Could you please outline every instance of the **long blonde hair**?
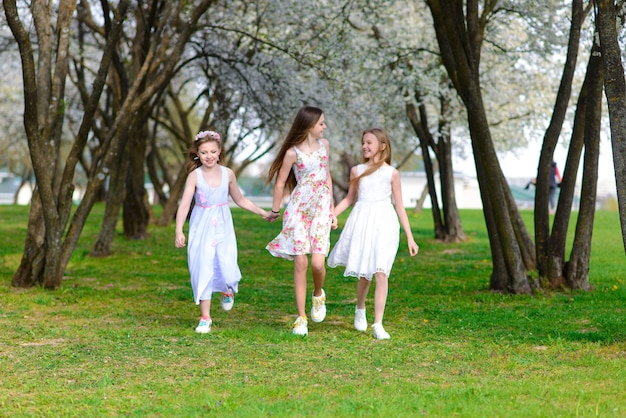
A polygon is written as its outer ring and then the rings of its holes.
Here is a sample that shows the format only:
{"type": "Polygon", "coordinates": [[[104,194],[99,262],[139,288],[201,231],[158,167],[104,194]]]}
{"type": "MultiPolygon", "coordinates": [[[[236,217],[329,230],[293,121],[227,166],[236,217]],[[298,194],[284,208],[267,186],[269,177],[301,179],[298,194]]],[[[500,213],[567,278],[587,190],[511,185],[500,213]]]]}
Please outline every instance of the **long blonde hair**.
{"type": "MultiPolygon", "coordinates": [[[[287,151],[292,147],[303,143],[308,137],[309,133],[323,115],[322,109],[311,106],[305,106],[300,108],[296,115],[289,131],[286,137],[270,167],[267,182],[269,184],[277,177],[281,167],[287,151]]],[[[291,170],[286,182],[287,190],[292,191],[295,187],[297,183],[293,170],[291,170]]]]}
{"type": "Polygon", "coordinates": [[[185,166],[187,173],[191,172],[202,165],[198,155],[198,152],[200,145],[210,142],[217,142],[221,155],[222,147],[222,143],[220,134],[214,131],[207,130],[205,131],[200,131],[196,136],[192,144],[186,152],[186,157],[185,166]]]}
{"type": "MultiPolygon", "coordinates": [[[[371,128],[362,132],[361,143],[365,135],[369,133],[375,136],[381,145],[381,148],[378,153],[381,157],[378,161],[372,164],[362,173],[358,176],[350,180],[350,184],[354,186],[357,191],[360,179],[373,173],[386,163],[391,164],[392,151],[391,146],[391,142],[388,134],[382,128],[371,128]]],[[[366,163],[371,159],[363,157],[363,163],[366,163]]]]}

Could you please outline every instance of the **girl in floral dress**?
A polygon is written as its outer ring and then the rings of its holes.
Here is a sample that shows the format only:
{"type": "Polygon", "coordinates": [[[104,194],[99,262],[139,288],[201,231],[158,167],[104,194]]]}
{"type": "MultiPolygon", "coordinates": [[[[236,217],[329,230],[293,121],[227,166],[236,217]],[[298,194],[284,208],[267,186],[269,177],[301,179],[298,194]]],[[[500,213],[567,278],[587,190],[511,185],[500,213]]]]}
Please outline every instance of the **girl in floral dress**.
{"type": "Polygon", "coordinates": [[[323,287],[326,273],[325,260],[329,250],[331,227],[337,224],[333,213],[332,182],[329,170],[329,142],[321,137],[326,127],[322,109],[310,106],[305,106],[299,110],[287,135],[269,171],[269,182],[275,179],[271,220],[280,216],[281,203],[285,196],[286,189],[291,192],[289,201],[284,211],[282,230],[279,235],[265,247],[274,256],[294,261],[294,286],[298,316],[293,326],[293,333],[297,335],[308,335],[308,322],[305,308],[307,287],[307,275],[310,253],[313,287],[311,317],[314,322],[322,322],[326,314],[326,297],[323,287]]]}
{"type": "Polygon", "coordinates": [[[210,312],[212,292],[222,293],[221,304],[223,310],[230,310],[234,303],[234,294],[238,292],[238,284],[241,278],[241,273],[237,263],[237,246],[233,222],[228,200],[229,196],[241,208],[271,220],[271,215],[243,196],[238,186],[236,178],[232,170],[219,164],[221,149],[221,139],[219,133],[212,131],[202,131],[197,135],[193,144],[187,153],[187,167],[189,172],[176,216],[175,245],[179,249],[185,246],[186,241],[183,229],[193,198],[195,203],[189,222],[188,264],[195,303],[200,306],[201,316],[196,332],[204,334],[210,332],[212,324],[210,312]]]}

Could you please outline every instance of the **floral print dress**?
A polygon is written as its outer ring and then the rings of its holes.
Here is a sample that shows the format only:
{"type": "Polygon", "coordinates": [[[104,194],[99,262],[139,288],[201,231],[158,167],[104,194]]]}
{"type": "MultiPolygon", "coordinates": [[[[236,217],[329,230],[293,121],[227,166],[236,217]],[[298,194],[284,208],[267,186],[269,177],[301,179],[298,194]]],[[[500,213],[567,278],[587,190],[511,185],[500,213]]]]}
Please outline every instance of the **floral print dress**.
{"type": "Polygon", "coordinates": [[[290,199],[284,212],[282,230],[280,234],[265,247],[273,256],[293,260],[295,255],[314,254],[328,255],[330,243],[330,232],[332,220],[332,195],[327,177],[328,156],[321,140],[319,150],[307,154],[294,147],[298,159],[292,168],[298,183],[291,194],[290,199]]]}
{"type": "Polygon", "coordinates": [[[220,165],[221,173],[221,181],[219,187],[212,188],[205,180],[200,167],[196,169],[197,183],[194,195],[195,202],[189,223],[188,262],[194,298],[196,305],[201,300],[211,300],[212,293],[225,292],[238,292],[238,285],[241,278],[241,273],[237,263],[237,244],[232,216],[229,206],[229,184],[228,171],[220,165]]]}

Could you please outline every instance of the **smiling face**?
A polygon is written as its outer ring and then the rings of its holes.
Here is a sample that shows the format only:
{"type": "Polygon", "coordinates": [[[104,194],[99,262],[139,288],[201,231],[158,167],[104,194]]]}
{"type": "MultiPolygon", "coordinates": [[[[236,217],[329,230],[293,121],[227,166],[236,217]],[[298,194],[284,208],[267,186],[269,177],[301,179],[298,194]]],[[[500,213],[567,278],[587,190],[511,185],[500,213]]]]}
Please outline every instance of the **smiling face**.
{"type": "Polygon", "coordinates": [[[203,166],[210,168],[214,167],[219,161],[219,158],[221,151],[219,143],[216,141],[208,141],[210,142],[205,142],[199,145],[197,154],[203,166]]]}
{"type": "Polygon", "coordinates": [[[321,114],[321,115],[317,121],[309,131],[309,135],[315,139],[318,139],[323,137],[324,130],[326,129],[324,114],[321,114]]]}
{"type": "Polygon", "coordinates": [[[376,162],[381,159],[381,152],[385,144],[381,144],[377,137],[373,133],[368,132],[363,135],[362,140],[362,152],[364,160],[376,162]]]}

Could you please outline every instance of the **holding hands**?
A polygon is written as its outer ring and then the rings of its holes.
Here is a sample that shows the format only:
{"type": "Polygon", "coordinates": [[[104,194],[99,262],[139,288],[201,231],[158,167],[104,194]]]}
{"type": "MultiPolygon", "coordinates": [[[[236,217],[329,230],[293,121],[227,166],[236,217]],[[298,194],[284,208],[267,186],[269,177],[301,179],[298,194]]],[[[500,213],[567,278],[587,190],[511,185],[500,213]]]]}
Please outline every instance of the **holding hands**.
{"type": "Polygon", "coordinates": [[[280,216],[280,211],[275,212],[275,211],[271,210],[273,211],[268,212],[267,211],[265,216],[263,216],[263,219],[268,222],[275,222],[280,216]]]}

